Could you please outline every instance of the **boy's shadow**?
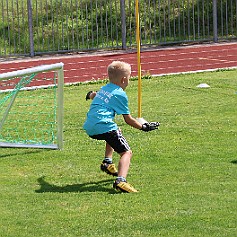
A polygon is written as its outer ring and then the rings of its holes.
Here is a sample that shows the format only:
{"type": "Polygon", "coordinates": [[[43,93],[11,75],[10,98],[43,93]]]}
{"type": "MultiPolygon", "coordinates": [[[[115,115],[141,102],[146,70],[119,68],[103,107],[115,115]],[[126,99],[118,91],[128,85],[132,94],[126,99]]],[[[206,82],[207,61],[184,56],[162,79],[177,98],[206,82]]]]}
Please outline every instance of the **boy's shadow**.
{"type": "Polygon", "coordinates": [[[108,184],[112,185],[112,181],[111,179],[107,180],[104,180],[96,182],[90,182],[79,184],[74,184],[63,186],[59,186],[52,184],[49,183],[45,181],[45,176],[43,176],[37,179],[37,180],[40,186],[41,186],[40,189],[34,191],[37,193],[56,192],[60,193],[77,192],[107,192],[111,194],[113,194],[117,193],[116,191],[111,188],[105,187],[108,184]]]}

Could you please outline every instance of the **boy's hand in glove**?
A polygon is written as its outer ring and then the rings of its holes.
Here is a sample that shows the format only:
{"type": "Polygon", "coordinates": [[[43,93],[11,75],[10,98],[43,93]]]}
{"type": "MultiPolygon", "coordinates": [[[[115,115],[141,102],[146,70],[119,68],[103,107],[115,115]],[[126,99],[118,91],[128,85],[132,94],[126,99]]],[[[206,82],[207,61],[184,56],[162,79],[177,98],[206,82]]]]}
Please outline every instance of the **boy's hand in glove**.
{"type": "Polygon", "coordinates": [[[89,91],[86,95],[86,100],[93,99],[95,97],[96,93],[95,91],[89,91]]]}
{"type": "Polygon", "coordinates": [[[157,129],[158,129],[158,128],[160,124],[159,122],[146,122],[148,123],[144,123],[142,126],[141,130],[146,132],[151,131],[157,129]]]}

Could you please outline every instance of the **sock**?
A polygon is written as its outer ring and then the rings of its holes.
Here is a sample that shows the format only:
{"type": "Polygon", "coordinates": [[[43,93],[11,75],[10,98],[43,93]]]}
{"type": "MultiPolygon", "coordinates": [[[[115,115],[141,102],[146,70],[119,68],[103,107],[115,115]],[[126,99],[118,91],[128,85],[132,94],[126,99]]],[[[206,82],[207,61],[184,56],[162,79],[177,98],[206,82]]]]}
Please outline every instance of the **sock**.
{"type": "Polygon", "coordinates": [[[112,158],[106,157],[105,157],[103,161],[109,164],[112,164],[112,158]]]}
{"type": "Polygon", "coordinates": [[[126,182],[126,178],[122,177],[123,176],[119,176],[115,179],[118,181],[122,182],[126,182]]]}

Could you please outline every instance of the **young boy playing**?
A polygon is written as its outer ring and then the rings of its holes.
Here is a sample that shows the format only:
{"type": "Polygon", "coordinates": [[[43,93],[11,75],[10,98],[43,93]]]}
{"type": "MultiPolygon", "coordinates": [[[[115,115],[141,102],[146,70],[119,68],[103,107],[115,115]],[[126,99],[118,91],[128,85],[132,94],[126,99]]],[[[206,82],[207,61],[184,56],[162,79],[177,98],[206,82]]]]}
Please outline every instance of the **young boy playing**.
{"type": "Polygon", "coordinates": [[[101,88],[98,92],[91,91],[86,94],[86,99],[93,99],[89,111],[88,111],[86,120],[83,127],[89,136],[94,139],[101,140],[105,140],[106,144],[105,151],[105,157],[101,165],[101,170],[113,176],[117,176],[117,177],[112,186],[117,190],[124,192],[139,192],[125,180],[127,176],[132,156],[132,152],[127,141],[123,136],[121,131],[113,120],[116,114],[123,116],[125,122],[129,125],[137,129],[144,131],[150,131],[158,128],[159,123],[149,123],[141,124],[131,116],[128,106],[128,98],[125,92],[126,87],[128,86],[131,73],[131,66],[124,62],[118,61],[114,61],[107,68],[109,80],[109,83],[101,88]],[[114,150],[120,155],[120,158],[117,171],[112,159],[114,150]]]}

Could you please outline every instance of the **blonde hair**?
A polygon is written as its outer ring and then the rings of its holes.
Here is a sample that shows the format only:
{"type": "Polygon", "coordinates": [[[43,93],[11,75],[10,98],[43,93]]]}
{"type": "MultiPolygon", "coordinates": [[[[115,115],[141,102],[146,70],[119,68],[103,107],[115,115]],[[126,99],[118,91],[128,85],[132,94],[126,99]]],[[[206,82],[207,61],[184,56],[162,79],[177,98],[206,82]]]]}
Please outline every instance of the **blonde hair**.
{"type": "Polygon", "coordinates": [[[107,70],[108,72],[109,80],[112,82],[116,82],[120,80],[121,78],[126,77],[126,78],[130,77],[131,71],[131,65],[127,63],[120,61],[114,61],[108,66],[107,70]]]}

